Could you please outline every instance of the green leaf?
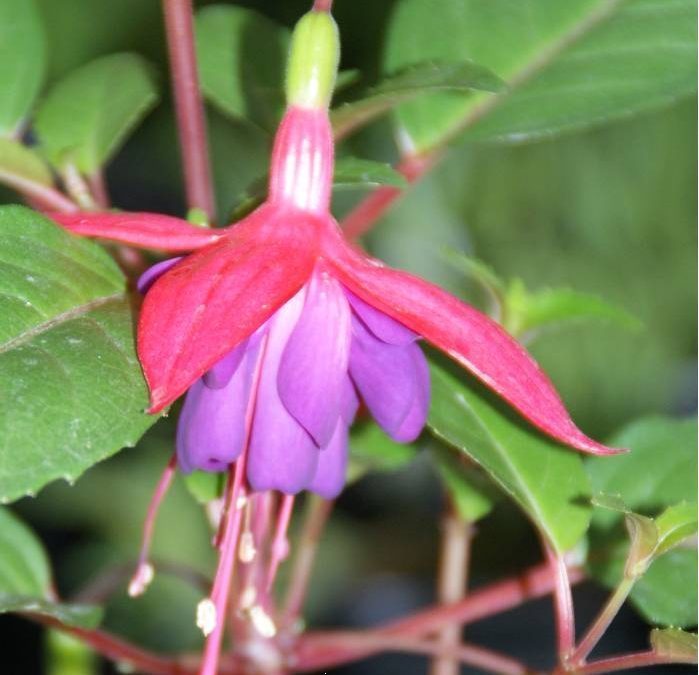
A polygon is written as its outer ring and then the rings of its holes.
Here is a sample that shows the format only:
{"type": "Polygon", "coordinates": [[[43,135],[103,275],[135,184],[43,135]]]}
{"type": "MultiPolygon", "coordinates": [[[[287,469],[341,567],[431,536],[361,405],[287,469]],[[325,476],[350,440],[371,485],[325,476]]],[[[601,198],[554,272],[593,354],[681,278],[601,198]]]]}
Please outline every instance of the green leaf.
{"type": "Polygon", "coordinates": [[[517,502],[538,528],[558,551],[570,550],[586,531],[590,519],[589,498],[589,484],[579,454],[561,447],[530,428],[492,394],[473,380],[455,376],[450,367],[433,360],[431,367],[432,399],[428,425],[438,437],[464,452],[477,463],[517,502]]]}
{"type": "Polygon", "coordinates": [[[46,66],[46,44],[42,23],[34,0],[1,0],[0,5],[0,136],[12,135],[28,114],[43,82],[46,66]]]}
{"type": "Polygon", "coordinates": [[[356,480],[367,472],[379,470],[393,470],[405,465],[414,459],[417,451],[415,444],[404,444],[394,441],[385,434],[375,422],[369,420],[358,423],[353,426],[350,436],[350,459],[349,480],[356,480]]]}
{"type": "Polygon", "coordinates": [[[144,414],[148,396],[134,349],[130,302],[125,293],[125,279],[114,262],[97,244],[71,235],[29,209],[11,206],[0,208],[0,410],[0,500],[7,501],[32,493],[59,476],[71,481],[95,463],[136,442],[143,432],[158,418],[144,414]]]}
{"type": "Polygon", "coordinates": [[[390,164],[354,157],[340,157],[336,163],[333,180],[333,187],[337,189],[370,188],[381,186],[389,186],[403,188],[407,186],[407,181],[404,176],[393,168],[390,164]]]}
{"type": "Polygon", "coordinates": [[[601,320],[615,323],[624,328],[638,330],[641,325],[637,319],[624,310],[615,306],[596,296],[567,289],[547,289],[531,292],[527,290],[521,280],[515,279],[509,285],[505,294],[504,325],[508,332],[525,340],[530,340],[543,331],[558,327],[565,323],[595,320],[601,320]]]}
{"type": "MultiPolygon", "coordinates": [[[[631,452],[622,456],[589,459],[586,464],[595,491],[618,495],[623,504],[623,509],[651,515],[663,511],[653,522],[656,539],[648,560],[644,561],[634,552],[641,571],[647,568],[642,578],[637,581],[630,595],[630,601],[650,623],[664,625],[690,626],[696,624],[697,581],[696,577],[697,551],[683,546],[687,536],[696,531],[696,516],[694,510],[697,494],[696,421],[654,417],[632,423],[609,441],[620,447],[629,447],[631,452]]],[[[621,527],[621,515],[610,510],[596,509],[593,514],[588,565],[593,576],[610,588],[615,588],[624,572],[629,545],[621,527]]],[[[647,515],[635,517],[651,520],[647,515]]]]}
{"type": "MultiPolygon", "coordinates": [[[[654,514],[681,501],[694,502],[698,499],[696,482],[697,464],[696,448],[697,424],[694,419],[675,419],[667,417],[649,417],[630,424],[609,441],[616,447],[626,447],[632,449],[630,453],[602,458],[589,458],[585,463],[595,494],[602,493],[619,496],[627,508],[636,512],[654,514]]],[[[620,521],[620,516],[608,511],[596,510],[593,516],[593,524],[598,530],[609,530],[620,521]]]]}
{"type": "Polygon", "coordinates": [[[436,12],[432,0],[405,0],[397,5],[389,26],[385,65],[389,71],[426,59],[472,59],[498,73],[508,84],[508,89],[497,97],[448,95],[441,94],[410,103],[400,109],[399,121],[419,151],[441,144],[462,133],[471,139],[519,141],[571,130],[665,105],[696,90],[696,3],[692,0],[518,0],[445,0],[436,12]]]}
{"type": "Polygon", "coordinates": [[[678,662],[686,662],[695,663],[697,658],[697,634],[693,633],[689,633],[676,628],[670,628],[666,629],[652,629],[650,636],[650,640],[652,649],[658,656],[678,662]]]}
{"type": "Polygon", "coordinates": [[[268,130],[273,129],[284,107],[284,91],[283,86],[284,68],[291,31],[252,10],[230,5],[213,5],[198,11],[195,22],[196,45],[202,91],[209,101],[225,114],[239,120],[246,119],[268,130]]]}
{"type": "Polygon", "coordinates": [[[44,152],[51,163],[60,171],[68,164],[73,164],[82,172],[90,174],[106,164],[125,139],[157,102],[158,95],[149,65],[137,54],[121,53],[99,58],[72,72],[53,86],[37,112],[36,130],[44,152]]]}
{"type": "Polygon", "coordinates": [[[463,520],[473,524],[491,512],[497,499],[496,491],[481,472],[475,467],[470,465],[464,456],[459,451],[436,443],[432,449],[432,456],[439,475],[457,511],[463,520]]]}
{"type": "Polygon", "coordinates": [[[503,90],[503,83],[493,72],[469,60],[460,59],[452,61],[444,60],[437,60],[412,64],[399,70],[396,74],[385,79],[375,87],[369,90],[364,98],[343,104],[332,110],[331,117],[336,139],[340,139],[358,128],[367,124],[402,103],[435,91],[464,92],[476,91],[495,92],[503,90]]]}
{"type": "Polygon", "coordinates": [[[697,533],[697,504],[684,502],[666,509],[655,521],[658,532],[658,543],[655,556],[661,555],[681,544],[689,537],[697,533]]]}
{"type": "Polygon", "coordinates": [[[205,504],[220,497],[223,493],[226,477],[226,473],[215,473],[200,471],[195,471],[184,476],[184,481],[187,488],[196,501],[200,503],[205,504]]]}
{"type": "Polygon", "coordinates": [[[40,156],[33,150],[16,141],[9,139],[0,138],[0,183],[7,176],[24,179],[47,186],[52,185],[52,177],[48,168],[40,156]]]}
{"type": "Polygon", "coordinates": [[[6,508],[0,508],[0,613],[14,612],[35,613],[53,617],[65,624],[84,627],[93,627],[98,624],[101,618],[101,608],[93,606],[64,604],[57,601],[54,596],[48,559],[42,546],[33,533],[6,508]]]}

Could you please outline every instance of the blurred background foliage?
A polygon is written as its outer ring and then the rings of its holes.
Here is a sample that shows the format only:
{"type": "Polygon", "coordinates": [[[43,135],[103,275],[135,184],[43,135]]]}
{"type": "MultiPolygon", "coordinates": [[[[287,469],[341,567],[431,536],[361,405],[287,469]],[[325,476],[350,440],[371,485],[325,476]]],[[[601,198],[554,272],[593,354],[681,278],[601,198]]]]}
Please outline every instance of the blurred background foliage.
{"type": "MultiPolygon", "coordinates": [[[[518,145],[457,144],[438,167],[405,195],[366,240],[371,250],[391,264],[417,272],[480,304],[483,300],[477,288],[444,262],[444,245],[476,255],[505,278],[520,277],[530,289],[564,286],[599,294],[638,317],[644,326],[638,332],[603,324],[569,327],[543,336],[532,351],[552,377],[581,427],[593,437],[605,438],[627,422],[647,413],[685,414],[696,410],[696,112],[694,98],[599,128],[518,145]]],[[[390,474],[370,474],[347,490],[324,538],[310,605],[312,621],[365,624],[405,610],[430,598],[438,537],[437,518],[442,502],[439,485],[422,453],[410,465],[390,474]]],[[[49,43],[49,82],[99,55],[129,50],[144,54],[160,71],[164,100],[112,161],[106,173],[114,202],[121,208],[183,213],[179,157],[169,96],[160,3],[155,0],[39,0],[49,43]]],[[[105,567],[134,559],[147,500],[172,447],[173,418],[161,421],[137,446],[91,469],[73,488],[61,483],[50,486],[33,499],[23,499],[16,507],[38,529],[54,560],[60,588],[68,594],[105,567]]],[[[130,602],[122,592],[109,606],[106,625],[159,649],[194,648],[201,640],[192,618],[200,594],[171,575],[161,574],[144,598],[130,602]]],[[[267,138],[259,131],[209,108],[209,128],[220,213],[229,213],[249,183],[265,173],[267,138]]],[[[209,572],[214,564],[205,517],[179,481],[163,509],[155,542],[155,557],[209,572]]],[[[506,500],[480,525],[475,547],[474,580],[489,578],[538,558],[535,536],[528,523],[506,500]]],[[[397,1],[337,0],[336,15],[343,37],[343,68],[360,68],[365,85],[377,78],[386,24],[397,1]]],[[[385,119],[350,140],[357,155],[385,160],[396,159],[390,124],[385,119]]],[[[288,26],[307,8],[306,0],[236,2],[253,8],[288,26]]],[[[549,651],[548,637],[517,648],[515,617],[490,629],[518,649],[549,651]]],[[[545,637],[551,634],[545,602],[528,619],[545,637]]],[[[386,661],[373,672],[411,672],[412,661],[386,661]]],[[[341,216],[363,194],[342,192],[335,206],[341,216]]],[[[38,672],[36,651],[7,673],[38,672]]],[[[36,633],[15,619],[2,618],[2,624],[32,640],[36,633]]],[[[250,59],[266,45],[251,45],[250,59]]],[[[14,194],[4,191],[3,202],[15,201],[14,194]]],[[[638,638],[630,631],[627,646],[638,638]]]]}

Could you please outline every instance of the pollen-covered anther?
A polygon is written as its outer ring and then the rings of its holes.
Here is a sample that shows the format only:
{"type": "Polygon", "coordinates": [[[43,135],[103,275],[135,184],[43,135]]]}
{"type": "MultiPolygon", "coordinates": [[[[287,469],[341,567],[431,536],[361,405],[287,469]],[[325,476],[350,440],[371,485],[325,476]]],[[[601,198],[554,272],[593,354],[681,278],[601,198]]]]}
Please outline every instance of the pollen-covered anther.
{"type": "Polygon", "coordinates": [[[150,563],[144,562],[139,565],[128,586],[128,593],[130,597],[137,597],[143,594],[154,578],[154,568],[150,563]]]}
{"type": "Polygon", "coordinates": [[[260,605],[255,605],[249,609],[249,615],[253,626],[258,633],[263,637],[268,638],[274,638],[277,632],[277,627],[272,619],[260,605]]]}
{"type": "Polygon", "coordinates": [[[196,613],[196,624],[206,638],[215,630],[217,624],[217,611],[214,603],[210,598],[206,598],[198,603],[196,613]]]}
{"type": "Polygon", "coordinates": [[[257,598],[257,592],[254,586],[251,585],[246,587],[242,592],[240,597],[239,606],[242,611],[249,611],[253,607],[255,602],[257,598]]]}
{"type": "Polygon", "coordinates": [[[238,552],[238,558],[243,563],[249,563],[253,561],[257,552],[255,547],[253,535],[251,531],[246,531],[241,534],[238,552]]]}

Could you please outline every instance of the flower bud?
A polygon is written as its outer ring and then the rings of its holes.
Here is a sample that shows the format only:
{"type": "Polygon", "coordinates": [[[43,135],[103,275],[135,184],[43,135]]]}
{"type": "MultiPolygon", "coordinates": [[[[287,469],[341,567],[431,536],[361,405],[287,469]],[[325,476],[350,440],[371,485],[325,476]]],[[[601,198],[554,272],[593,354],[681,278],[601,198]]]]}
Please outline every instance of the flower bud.
{"type": "Polygon", "coordinates": [[[312,11],[303,16],[295,26],[292,36],[287,68],[286,93],[288,105],[306,108],[328,108],[331,100],[338,68],[340,50],[339,35],[336,23],[328,12],[312,11]]]}

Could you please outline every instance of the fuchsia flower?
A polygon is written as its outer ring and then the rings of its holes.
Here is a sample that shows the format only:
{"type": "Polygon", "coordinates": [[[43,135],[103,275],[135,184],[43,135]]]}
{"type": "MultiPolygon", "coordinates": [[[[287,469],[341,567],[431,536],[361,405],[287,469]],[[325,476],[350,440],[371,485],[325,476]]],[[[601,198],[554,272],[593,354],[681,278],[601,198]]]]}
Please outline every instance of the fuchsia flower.
{"type": "MultiPolygon", "coordinates": [[[[254,409],[248,444],[247,479],[254,490],[276,489],[291,495],[306,488],[329,498],[338,494],[344,482],[348,432],[361,398],[380,426],[396,441],[415,440],[425,423],[429,398],[428,366],[416,340],[420,337],[439,348],[491,388],[534,425],[558,441],[585,452],[604,455],[615,451],[588,438],[575,426],[550,381],[524,349],[489,318],[435,286],[404,272],[393,270],[348,243],[330,212],[333,166],[333,140],[327,109],[332,88],[315,72],[309,77],[296,76],[292,59],[289,82],[289,106],[277,132],[271,164],[267,202],[239,223],[216,230],[199,228],[183,220],[155,214],[86,213],[54,215],[54,219],[75,233],[166,251],[194,250],[189,255],[157,264],[139,282],[146,292],[138,327],[138,353],[151,394],[151,413],[156,413],[188,391],[178,428],[178,459],[182,470],[222,471],[239,458],[246,443],[246,412],[254,409]]],[[[334,78],[337,56],[328,68],[325,79],[334,78]]]]}

